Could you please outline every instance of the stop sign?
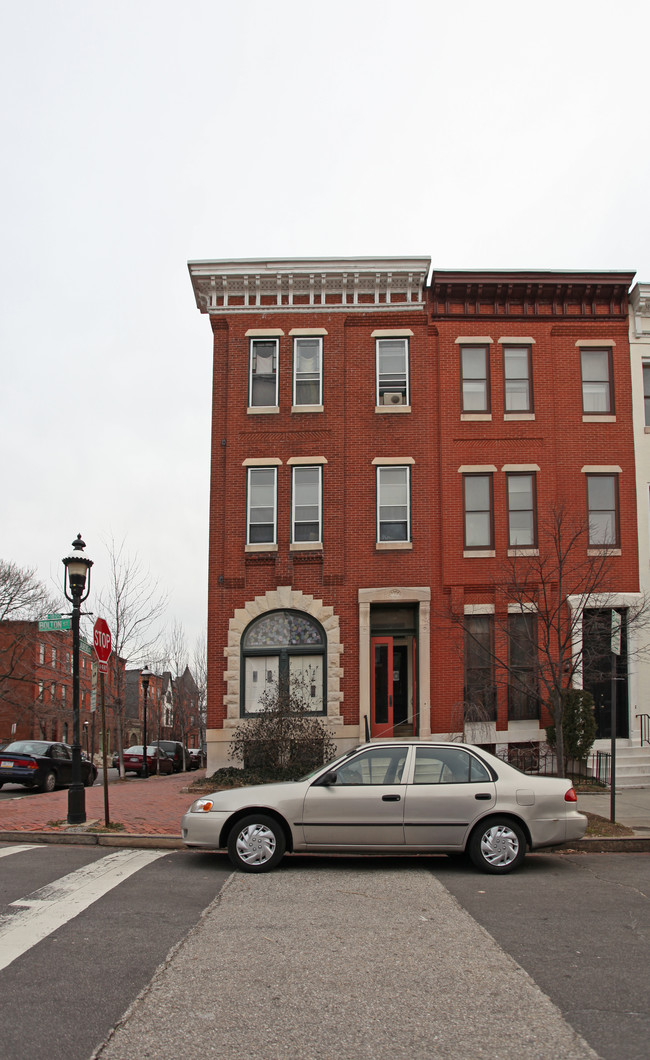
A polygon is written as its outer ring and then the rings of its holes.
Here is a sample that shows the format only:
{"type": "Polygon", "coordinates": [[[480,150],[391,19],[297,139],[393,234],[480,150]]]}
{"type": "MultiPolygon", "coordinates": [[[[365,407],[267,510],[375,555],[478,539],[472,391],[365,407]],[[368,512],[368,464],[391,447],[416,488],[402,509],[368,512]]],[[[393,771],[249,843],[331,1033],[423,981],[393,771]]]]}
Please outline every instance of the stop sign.
{"type": "Polygon", "coordinates": [[[94,625],[94,644],[95,652],[99,661],[99,668],[100,672],[106,673],[108,668],[108,660],[110,656],[112,648],[111,643],[111,634],[108,626],[106,622],[103,618],[98,618],[94,625]]]}

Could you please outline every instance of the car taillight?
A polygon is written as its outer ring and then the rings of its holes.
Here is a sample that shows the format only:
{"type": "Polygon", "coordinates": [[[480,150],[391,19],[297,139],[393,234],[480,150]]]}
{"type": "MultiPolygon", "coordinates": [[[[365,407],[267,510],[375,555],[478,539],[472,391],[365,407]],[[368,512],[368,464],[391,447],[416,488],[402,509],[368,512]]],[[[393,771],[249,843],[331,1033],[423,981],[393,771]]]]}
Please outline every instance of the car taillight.
{"type": "Polygon", "coordinates": [[[34,769],[34,770],[38,768],[38,764],[33,760],[22,760],[18,759],[20,760],[15,760],[15,765],[21,768],[34,769]]]}
{"type": "Polygon", "coordinates": [[[571,787],[565,792],[564,800],[568,802],[577,802],[577,795],[573,787],[571,787]]]}

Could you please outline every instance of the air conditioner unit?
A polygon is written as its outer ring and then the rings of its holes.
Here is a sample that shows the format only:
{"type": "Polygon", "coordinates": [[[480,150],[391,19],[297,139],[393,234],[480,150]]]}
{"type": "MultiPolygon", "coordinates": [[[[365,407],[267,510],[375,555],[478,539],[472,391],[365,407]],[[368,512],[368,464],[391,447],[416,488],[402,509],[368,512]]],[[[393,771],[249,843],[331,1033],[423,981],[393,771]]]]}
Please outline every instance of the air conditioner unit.
{"type": "Polygon", "coordinates": [[[405,403],[405,398],[403,393],[399,392],[385,392],[382,396],[382,405],[401,405],[405,403]]]}

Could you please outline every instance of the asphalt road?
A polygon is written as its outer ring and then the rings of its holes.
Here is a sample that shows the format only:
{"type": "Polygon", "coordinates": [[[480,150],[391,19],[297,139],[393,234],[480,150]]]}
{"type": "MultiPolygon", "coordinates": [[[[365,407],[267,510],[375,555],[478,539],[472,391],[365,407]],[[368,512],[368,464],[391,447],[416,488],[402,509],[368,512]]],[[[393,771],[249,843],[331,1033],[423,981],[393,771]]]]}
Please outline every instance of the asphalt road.
{"type": "MultiPolygon", "coordinates": [[[[275,928],[251,923],[246,894],[269,892],[291,917],[291,894],[301,895],[308,885],[327,902],[358,903],[352,921],[358,929],[367,918],[372,934],[399,935],[399,923],[376,899],[386,885],[399,913],[416,876],[431,874],[431,902],[453,903],[439,927],[418,906],[411,911],[431,932],[431,954],[437,951],[436,931],[453,935],[453,905],[466,912],[501,949],[494,952],[498,968],[512,957],[602,1060],[646,1060],[650,1033],[647,974],[650,963],[650,854],[530,854],[520,871],[501,878],[478,873],[463,860],[444,858],[351,858],[291,857],[267,880],[238,875],[229,883],[228,895],[240,895],[241,911],[233,923],[215,920],[208,954],[200,950],[200,925],[211,921],[201,917],[232,873],[226,856],[187,851],[153,852],[154,861],[145,863],[149,852],[125,851],[110,888],[81,909],[79,902],[89,885],[74,893],[71,884],[81,875],[99,871],[116,855],[97,847],[43,846],[21,850],[0,843],[0,1037],[2,1054],[20,1060],[46,1055],[51,1060],[87,1060],[163,964],[182,986],[176,996],[166,993],[167,981],[163,979],[164,1004],[158,1019],[170,1021],[174,1003],[192,1056],[195,1012],[231,984],[233,1012],[239,1011],[241,999],[233,968],[225,980],[220,954],[227,940],[243,962],[243,981],[263,974],[260,953],[272,954],[275,928]],[[27,930],[18,932],[26,949],[5,967],[8,935],[22,917],[27,930]],[[189,973],[171,952],[190,935],[199,951],[194,959],[181,947],[189,973]],[[50,918],[57,907],[63,918],[46,934],[38,937],[39,916],[50,918]],[[192,960],[203,960],[214,979],[204,983],[192,960]],[[143,857],[143,865],[127,875],[127,858],[143,857]],[[248,931],[253,964],[240,944],[248,931]],[[375,897],[370,909],[366,893],[375,897]]],[[[363,984],[372,971],[382,984],[391,971],[365,967],[363,950],[352,953],[353,939],[338,939],[336,906],[324,924],[324,939],[346,949],[348,962],[339,966],[333,982],[363,984]]],[[[295,988],[319,965],[317,928],[296,942],[296,968],[287,964],[290,975],[303,967],[295,988]]],[[[338,998],[334,1028],[381,1003],[378,995],[347,1011],[345,992],[338,998]]],[[[459,951],[448,963],[453,977],[463,960],[470,970],[482,945],[475,935],[476,957],[458,941],[459,951]]],[[[412,973],[396,1010],[409,1025],[409,989],[418,991],[418,973],[412,973]]],[[[299,1002],[291,997],[290,978],[276,986],[288,1009],[299,1002]]],[[[137,1034],[134,1055],[153,1056],[152,1043],[137,1034]]],[[[510,1050],[529,1024],[523,1012],[520,1025],[512,1024],[510,1050]]],[[[431,996],[426,1006],[434,1020],[440,998],[431,996]]],[[[338,1060],[358,1060],[358,1054],[338,1050],[338,1060]]],[[[212,1027],[210,1042],[219,1051],[218,1027],[212,1027]]],[[[429,1060],[427,1051],[412,1054],[414,1060],[429,1060]]],[[[119,1039],[107,1054],[119,1056],[119,1039]]],[[[372,936],[362,930],[359,937],[365,945],[372,936]]],[[[261,914],[273,920],[275,909],[261,914]]]]}

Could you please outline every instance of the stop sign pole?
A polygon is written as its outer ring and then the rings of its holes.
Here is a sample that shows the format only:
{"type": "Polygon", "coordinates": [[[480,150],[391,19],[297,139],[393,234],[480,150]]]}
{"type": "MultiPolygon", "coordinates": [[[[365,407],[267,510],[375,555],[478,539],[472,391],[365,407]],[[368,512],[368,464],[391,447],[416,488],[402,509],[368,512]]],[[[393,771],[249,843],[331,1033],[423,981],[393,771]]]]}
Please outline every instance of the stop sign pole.
{"type": "Polygon", "coordinates": [[[100,674],[100,694],[101,714],[103,778],[105,827],[110,825],[108,791],[107,758],[105,712],[105,675],[108,670],[108,662],[112,649],[111,632],[104,618],[98,618],[94,625],[94,647],[98,662],[98,667],[100,674]]]}

